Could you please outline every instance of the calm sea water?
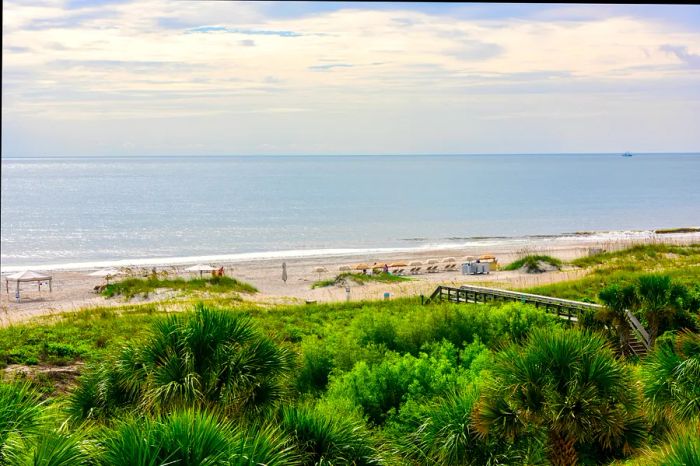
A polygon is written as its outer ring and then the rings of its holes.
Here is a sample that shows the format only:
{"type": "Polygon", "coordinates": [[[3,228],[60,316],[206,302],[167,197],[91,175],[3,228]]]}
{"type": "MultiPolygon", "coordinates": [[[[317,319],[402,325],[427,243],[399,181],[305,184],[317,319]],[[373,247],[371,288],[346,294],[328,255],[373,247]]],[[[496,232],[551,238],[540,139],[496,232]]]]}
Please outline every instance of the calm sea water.
{"type": "Polygon", "coordinates": [[[348,248],[397,248],[466,243],[484,238],[553,235],[575,231],[645,229],[700,225],[700,154],[641,154],[627,159],[616,154],[587,155],[267,157],[215,157],[2,159],[1,257],[3,266],[70,263],[89,261],[348,248]]]}

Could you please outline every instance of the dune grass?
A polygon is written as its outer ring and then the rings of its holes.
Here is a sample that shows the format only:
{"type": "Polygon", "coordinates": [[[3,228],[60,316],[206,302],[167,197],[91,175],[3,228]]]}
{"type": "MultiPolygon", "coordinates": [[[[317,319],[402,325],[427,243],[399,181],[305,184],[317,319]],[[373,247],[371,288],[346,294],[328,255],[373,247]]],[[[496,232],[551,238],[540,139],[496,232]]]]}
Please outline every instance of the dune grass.
{"type": "Polygon", "coordinates": [[[371,275],[367,275],[356,273],[346,272],[338,275],[334,279],[321,280],[313,283],[311,287],[313,289],[346,284],[344,283],[353,282],[360,285],[368,283],[393,283],[412,280],[410,278],[398,275],[394,275],[389,273],[376,273],[371,275]]]}
{"type": "Polygon", "coordinates": [[[563,264],[561,260],[547,255],[528,255],[505,266],[502,270],[511,271],[518,270],[524,267],[528,273],[536,273],[543,272],[542,263],[548,264],[556,269],[560,269],[563,264]]]}
{"type": "Polygon", "coordinates": [[[601,253],[572,261],[572,265],[590,270],[589,274],[577,280],[560,282],[526,289],[528,292],[561,298],[597,302],[598,292],[613,283],[624,285],[633,283],[642,275],[650,273],[660,273],[670,276],[674,282],[694,288],[700,281],[700,243],[686,246],[678,246],[662,244],[653,245],[639,245],[619,251],[601,253]]]}
{"type": "Polygon", "coordinates": [[[186,280],[181,278],[169,279],[162,279],[154,277],[145,278],[128,278],[105,286],[102,295],[109,298],[119,295],[129,298],[138,295],[145,295],[158,289],[165,289],[189,291],[204,291],[218,293],[238,292],[247,293],[254,293],[258,291],[254,286],[226,276],[220,277],[217,276],[209,278],[199,278],[186,280]]]}
{"type": "Polygon", "coordinates": [[[656,235],[657,234],[665,234],[686,233],[691,233],[700,232],[700,228],[694,227],[681,227],[681,228],[659,229],[655,230],[656,235]]]}

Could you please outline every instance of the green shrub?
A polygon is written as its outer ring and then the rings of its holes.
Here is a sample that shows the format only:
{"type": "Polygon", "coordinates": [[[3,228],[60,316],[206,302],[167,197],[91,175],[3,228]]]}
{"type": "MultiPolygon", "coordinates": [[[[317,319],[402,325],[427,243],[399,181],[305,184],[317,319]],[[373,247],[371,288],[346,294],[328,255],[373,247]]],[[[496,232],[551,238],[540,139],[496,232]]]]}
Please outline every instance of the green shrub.
{"type": "Polygon", "coordinates": [[[121,422],[117,427],[104,433],[102,442],[104,451],[101,463],[106,466],[139,465],[161,465],[166,464],[189,465],[274,465],[299,464],[289,445],[289,439],[280,434],[278,430],[270,427],[245,429],[235,427],[226,420],[205,412],[188,409],[183,411],[177,411],[167,416],[159,416],[155,418],[136,418],[121,422]]]}
{"type": "Polygon", "coordinates": [[[164,288],[173,290],[196,291],[207,291],[219,293],[235,292],[250,293],[254,293],[258,290],[251,285],[240,281],[234,278],[225,276],[222,277],[217,276],[209,278],[185,279],[181,278],[169,279],[161,279],[156,277],[142,278],[129,278],[113,283],[107,284],[102,292],[102,295],[109,298],[119,295],[129,298],[141,294],[145,295],[158,289],[164,288]]]}
{"type": "Polygon", "coordinates": [[[548,265],[557,269],[561,269],[562,265],[562,261],[556,258],[546,255],[528,255],[509,264],[502,269],[508,271],[518,270],[524,268],[529,273],[537,273],[544,272],[543,263],[548,265]]]}
{"type": "Polygon", "coordinates": [[[419,405],[415,417],[421,421],[413,431],[407,434],[404,441],[398,440],[400,449],[404,455],[420,464],[429,465],[439,464],[447,466],[470,465],[478,466],[488,464],[508,464],[516,462],[523,464],[533,464],[533,460],[540,459],[543,450],[539,449],[539,455],[520,451],[513,445],[505,441],[493,438],[484,440],[473,427],[473,414],[479,399],[479,390],[471,386],[445,396],[438,397],[427,403],[419,405]]]}
{"type": "Polygon", "coordinates": [[[638,400],[631,376],[625,366],[616,359],[602,337],[596,334],[574,330],[538,330],[532,332],[524,346],[512,346],[500,352],[492,369],[493,378],[488,385],[476,416],[476,428],[484,435],[490,434],[512,439],[527,434],[528,430],[536,429],[547,433],[548,459],[555,465],[578,464],[579,459],[591,458],[596,462],[601,462],[621,454],[628,455],[642,444],[646,434],[646,428],[638,412],[638,400]]]}
{"type": "Polygon", "coordinates": [[[71,412],[75,418],[81,419],[95,415],[103,416],[122,406],[130,406],[152,411],[196,405],[220,405],[230,411],[243,412],[260,409],[281,398],[283,383],[292,366],[292,354],[260,334],[253,326],[250,318],[221,310],[213,310],[199,304],[191,314],[172,315],[153,324],[150,337],[144,343],[123,349],[114,363],[103,365],[84,378],[81,387],[71,396],[71,412]]]}
{"type": "Polygon", "coordinates": [[[379,454],[362,422],[358,422],[339,415],[331,416],[307,407],[292,407],[283,408],[281,414],[281,427],[293,440],[297,448],[302,454],[304,464],[308,465],[329,464],[344,464],[363,465],[380,464],[379,454]]]}
{"type": "Polygon", "coordinates": [[[7,459],[12,457],[26,447],[26,441],[33,436],[41,433],[41,424],[44,413],[40,395],[26,382],[9,384],[0,382],[0,464],[4,463],[7,459]]]}
{"type": "MultiPolygon", "coordinates": [[[[429,345],[416,357],[409,354],[400,355],[393,352],[387,352],[382,362],[371,366],[362,360],[349,372],[333,377],[328,393],[329,398],[344,398],[349,400],[355,405],[360,407],[371,423],[381,425],[391,416],[395,414],[403,403],[410,399],[422,399],[449,392],[457,386],[468,382],[472,376],[465,367],[459,364],[459,351],[450,343],[445,341],[438,344],[429,345]]],[[[468,362],[473,363],[478,357],[474,353],[468,362]]],[[[477,342],[481,354],[487,349],[477,342]]]]}
{"type": "Polygon", "coordinates": [[[302,362],[296,378],[296,388],[301,393],[317,393],[325,390],[328,383],[330,374],[334,367],[333,359],[332,355],[321,346],[317,341],[310,340],[305,342],[302,347],[302,362]]]}
{"type": "Polygon", "coordinates": [[[683,332],[676,337],[659,339],[655,349],[644,361],[642,367],[642,377],[645,396],[660,412],[663,416],[688,421],[693,419],[700,420],[700,335],[690,332],[683,332]]]}

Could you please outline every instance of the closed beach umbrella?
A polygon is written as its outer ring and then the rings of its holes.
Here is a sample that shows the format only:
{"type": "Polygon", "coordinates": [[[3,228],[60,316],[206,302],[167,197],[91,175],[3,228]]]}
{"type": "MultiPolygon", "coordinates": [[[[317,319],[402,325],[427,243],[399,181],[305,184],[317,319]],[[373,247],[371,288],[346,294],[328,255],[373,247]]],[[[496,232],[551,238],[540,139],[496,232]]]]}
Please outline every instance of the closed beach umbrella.
{"type": "Polygon", "coordinates": [[[450,257],[443,259],[442,263],[451,263],[456,262],[456,259],[453,257],[450,257]]]}
{"type": "Polygon", "coordinates": [[[282,280],[286,283],[288,277],[287,274],[287,267],[286,262],[283,262],[282,267],[282,280]]]}
{"type": "Polygon", "coordinates": [[[197,265],[192,266],[185,269],[186,271],[193,272],[200,272],[200,278],[204,275],[202,275],[204,271],[210,272],[216,270],[215,268],[208,265],[201,264],[197,264],[197,265]]]}

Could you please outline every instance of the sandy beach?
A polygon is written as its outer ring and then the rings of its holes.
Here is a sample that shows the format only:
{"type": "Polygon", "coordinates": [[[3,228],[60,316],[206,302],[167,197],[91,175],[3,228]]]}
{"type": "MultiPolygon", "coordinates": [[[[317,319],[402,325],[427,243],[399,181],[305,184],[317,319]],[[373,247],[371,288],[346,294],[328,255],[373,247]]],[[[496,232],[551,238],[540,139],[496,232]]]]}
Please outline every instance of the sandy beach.
{"type": "MultiPolygon", "coordinates": [[[[472,283],[508,288],[520,288],[579,278],[587,271],[568,266],[561,270],[538,274],[529,274],[523,271],[494,271],[487,275],[462,275],[460,269],[444,272],[442,260],[453,256],[460,265],[465,257],[493,253],[502,266],[526,254],[537,253],[550,255],[566,261],[587,255],[596,250],[612,251],[642,243],[656,243],[685,244],[700,242],[700,233],[660,234],[649,238],[594,241],[585,236],[565,238],[534,238],[526,244],[503,244],[486,248],[442,249],[389,253],[381,255],[353,255],[326,257],[312,257],[211,263],[217,267],[223,266],[227,275],[249,283],[258,288],[259,293],[243,296],[243,300],[269,304],[343,301],[347,299],[346,288],[339,286],[311,289],[312,284],[318,280],[334,278],[339,273],[339,267],[359,263],[390,263],[396,261],[426,261],[433,258],[440,261],[440,272],[409,275],[410,281],[391,283],[353,284],[350,288],[350,300],[382,300],[386,292],[392,297],[429,295],[438,283],[456,285],[472,283]],[[282,279],[282,262],[286,262],[288,277],[286,284],[282,279]],[[317,267],[324,267],[329,272],[315,273],[317,267]]],[[[57,314],[94,306],[119,306],[130,303],[178,300],[178,293],[168,290],[151,293],[147,299],[138,297],[128,301],[119,297],[107,299],[92,292],[95,286],[104,283],[103,279],[88,276],[89,270],[57,270],[50,272],[53,277],[53,292],[44,287],[39,293],[34,283],[22,283],[22,301],[16,302],[12,285],[8,295],[3,282],[1,303],[0,326],[28,320],[37,316],[57,314]]],[[[158,266],[157,270],[166,270],[170,276],[194,277],[192,273],[183,271],[189,264],[158,266]]],[[[141,270],[146,273],[151,266],[141,270]]]]}

